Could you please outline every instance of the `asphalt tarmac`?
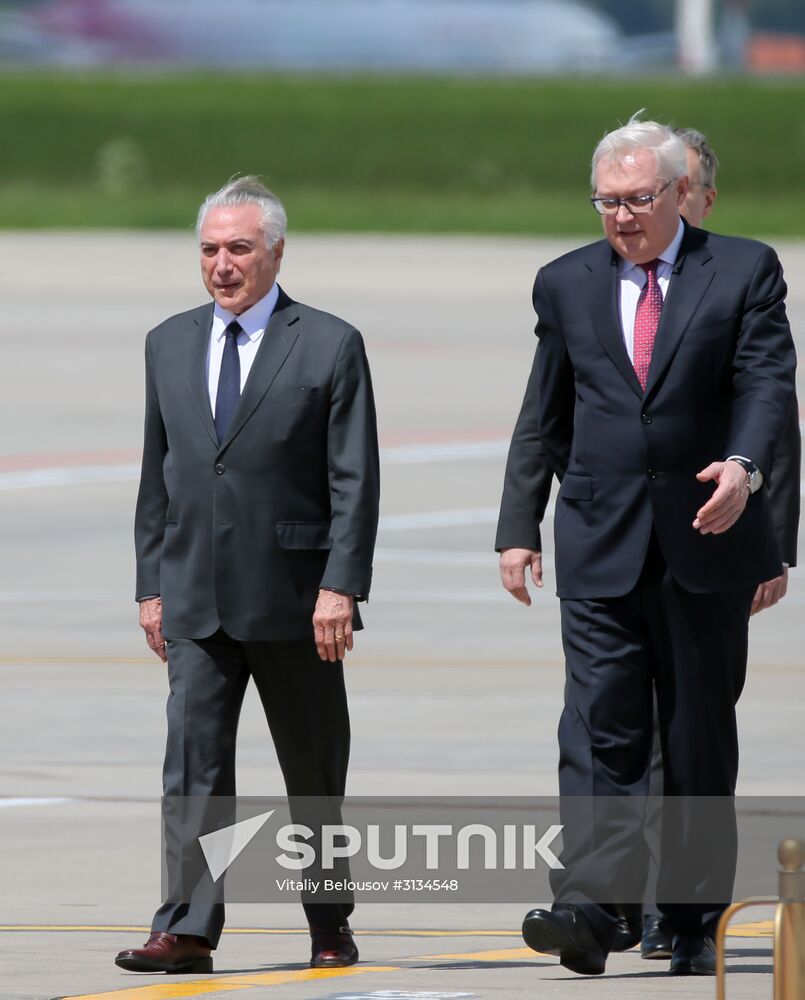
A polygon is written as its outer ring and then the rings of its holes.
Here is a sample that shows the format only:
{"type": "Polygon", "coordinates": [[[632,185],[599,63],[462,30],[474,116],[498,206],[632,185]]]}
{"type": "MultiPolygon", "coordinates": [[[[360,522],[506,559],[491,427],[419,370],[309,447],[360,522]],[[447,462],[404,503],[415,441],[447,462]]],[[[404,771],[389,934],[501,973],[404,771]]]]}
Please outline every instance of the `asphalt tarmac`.
{"type": "MultiPolygon", "coordinates": [[[[111,995],[138,1000],[242,991],[251,998],[475,997],[564,996],[693,998],[714,995],[713,979],[668,979],[664,964],[643,962],[635,952],[611,957],[606,976],[592,984],[525,948],[519,934],[523,905],[364,904],[353,918],[363,962],[345,972],[310,973],[301,910],[297,905],[233,905],[213,977],[134,976],[113,966],[115,952],[142,942],[159,894],[159,801],[166,687],[163,665],[145,647],[133,600],[132,524],[142,421],[144,332],[167,316],[205,301],[191,232],[184,234],[0,234],[0,281],[4,314],[0,395],[7,434],[0,439],[0,521],[2,525],[0,683],[0,999],[111,995]]],[[[382,515],[372,597],[347,667],[353,727],[350,795],[550,795],[556,793],[556,729],[562,700],[563,671],[548,525],[546,587],[526,610],[501,590],[492,546],[506,450],[535,347],[529,289],[538,266],[575,244],[569,241],[478,238],[290,236],[280,281],[292,297],[343,316],[364,332],[378,399],[383,467],[382,515]]],[[[805,672],[802,655],[805,584],[795,568],[786,600],[752,621],[749,678],[739,706],[742,758],[739,792],[750,796],[803,794],[805,672]]],[[[768,911],[749,912],[737,919],[741,935],[728,939],[729,997],[746,999],[772,995],[768,911]]],[[[282,783],[257,698],[250,690],[238,737],[240,794],[279,795],[282,783]]],[[[805,335],[805,245],[779,243],[790,287],[789,312],[799,347],[805,335]]]]}

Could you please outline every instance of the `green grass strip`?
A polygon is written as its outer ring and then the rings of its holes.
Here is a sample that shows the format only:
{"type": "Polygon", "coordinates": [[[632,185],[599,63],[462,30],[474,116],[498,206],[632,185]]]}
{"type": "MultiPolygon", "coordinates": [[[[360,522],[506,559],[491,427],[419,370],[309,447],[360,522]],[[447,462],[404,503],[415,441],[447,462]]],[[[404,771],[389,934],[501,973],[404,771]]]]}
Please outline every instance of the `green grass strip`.
{"type": "Polygon", "coordinates": [[[805,234],[805,81],[575,80],[226,76],[207,74],[166,78],[15,74],[0,77],[0,121],[5,139],[0,164],[0,225],[6,228],[97,227],[173,228],[191,226],[200,199],[236,172],[263,174],[285,201],[293,230],[330,231],[452,232],[597,235],[601,228],[588,203],[590,154],[599,137],[641,107],[668,123],[696,126],[707,132],[721,160],[720,197],[712,226],[724,232],[798,236],[805,234]]]}

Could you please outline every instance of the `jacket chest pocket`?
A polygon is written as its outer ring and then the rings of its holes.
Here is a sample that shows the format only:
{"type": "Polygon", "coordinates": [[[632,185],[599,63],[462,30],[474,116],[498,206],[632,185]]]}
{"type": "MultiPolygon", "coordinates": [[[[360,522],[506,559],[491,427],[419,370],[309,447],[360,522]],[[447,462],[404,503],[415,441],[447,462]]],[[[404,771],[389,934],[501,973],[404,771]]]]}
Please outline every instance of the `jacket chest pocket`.
{"type": "Polygon", "coordinates": [[[735,315],[718,320],[689,327],[684,336],[681,346],[691,348],[714,341],[732,339],[734,338],[737,319],[735,315]]]}

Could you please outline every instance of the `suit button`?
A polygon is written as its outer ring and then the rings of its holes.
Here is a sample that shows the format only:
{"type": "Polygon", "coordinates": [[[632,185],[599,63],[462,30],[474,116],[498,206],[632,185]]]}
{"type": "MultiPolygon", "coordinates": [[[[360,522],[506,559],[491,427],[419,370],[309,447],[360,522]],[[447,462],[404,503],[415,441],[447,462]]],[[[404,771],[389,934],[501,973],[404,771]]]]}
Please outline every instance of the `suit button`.
{"type": "Polygon", "coordinates": [[[641,421],[647,425],[652,423],[653,418],[649,414],[644,412],[645,413],[641,413],[641,421]]]}
{"type": "Polygon", "coordinates": [[[224,474],[225,470],[224,465],[219,463],[215,465],[214,470],[219,476],[224,474]]]}
{"type": "Polygon", "coordinates": [[[655,470],[651,469],[650,469],[648,470],[647,471],[647,475],[650,480],[653,480],[657,478],[657,474],[655,470]]]}

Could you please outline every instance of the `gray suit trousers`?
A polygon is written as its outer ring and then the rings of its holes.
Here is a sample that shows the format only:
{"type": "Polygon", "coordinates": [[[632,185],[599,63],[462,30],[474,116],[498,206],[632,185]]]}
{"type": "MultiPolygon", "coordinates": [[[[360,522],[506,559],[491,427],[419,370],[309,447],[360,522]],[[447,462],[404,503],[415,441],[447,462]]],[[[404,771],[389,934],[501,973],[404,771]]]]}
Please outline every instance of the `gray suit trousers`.
{"type": "MultiPolygon", "coordinates": [[[[244,695],[250,676],[254,678],[272,736],[288,795],[344,797],[349,750],[350,730],[342,664],[320,661],[312,638],[301,641],[238,642],[220,631],[203,640],[177,639],[167,640],[170,692],[167,705],[168,734],[163,773],[163,791],[167,803],[185,797],[232,797],[236,795],[235,756],[237,728],[244,695]]],[[[182,902],[166,902],[157,910],[151,930],[203,937],[215,949],[224,924],[224,907],[220,892],[210,884],[182,902]]],[[[352,904],[304,904],[310,926],[333,929],[346,923],[352,904]]],[[[184,852],[198,850],[196,843],[180,843],[189,839],[186,830],[181,837],[166,821],[165,831],[168,872],[184,852]]],[[[276,795],[276,789],[266,788],[265,796],[276,795]]]]}

